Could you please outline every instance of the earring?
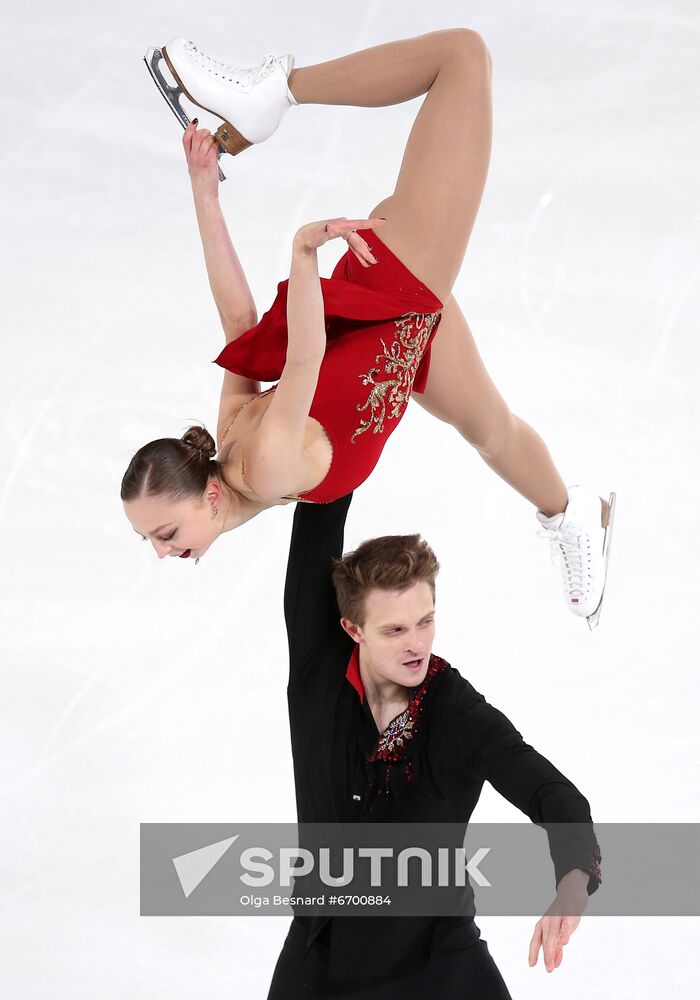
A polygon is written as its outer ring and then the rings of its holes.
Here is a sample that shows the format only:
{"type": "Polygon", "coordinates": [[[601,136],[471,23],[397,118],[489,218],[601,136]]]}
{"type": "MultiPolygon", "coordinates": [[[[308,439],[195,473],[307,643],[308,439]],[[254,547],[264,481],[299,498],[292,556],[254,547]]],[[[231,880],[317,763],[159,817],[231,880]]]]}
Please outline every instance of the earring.
{"type": "Polygon", "coordinates": [[[212,513],[211,517],[213,518],[217,516],[218,512],[218,508],[212,507],[212,513]]]}

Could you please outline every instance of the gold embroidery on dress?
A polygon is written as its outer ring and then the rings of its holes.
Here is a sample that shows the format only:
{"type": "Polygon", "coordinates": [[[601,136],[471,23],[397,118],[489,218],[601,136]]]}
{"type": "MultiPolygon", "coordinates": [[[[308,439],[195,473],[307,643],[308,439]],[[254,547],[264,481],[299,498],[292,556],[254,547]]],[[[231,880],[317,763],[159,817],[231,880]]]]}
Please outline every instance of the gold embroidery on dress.
{"type": "Polygon", "coordinates": [[[373,367],[365,374],[359,376],[363,385],[372,387],[365,403],[356,405],[359,413],[369,411],[369,415],[361,420],[351,438],[351,442],[371,428],[374,433],[383,433],[385,420],[399,418],[411,394],[414,380],[424,352],[440,313],[439,311],[431,314],[407,313],[395,321],[397,338],[388,349],[384,340],[380,338],[383,350],[375,359],[382,367],[373,367]],[[375,382],[375,376],[383,373],[396,376],[375,382]]]}

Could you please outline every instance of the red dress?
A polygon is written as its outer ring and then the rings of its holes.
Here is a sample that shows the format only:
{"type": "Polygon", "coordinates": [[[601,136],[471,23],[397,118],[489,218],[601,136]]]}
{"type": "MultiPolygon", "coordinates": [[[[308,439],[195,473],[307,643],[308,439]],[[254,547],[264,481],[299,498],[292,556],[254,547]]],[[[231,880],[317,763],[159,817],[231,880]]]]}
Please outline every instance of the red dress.
{"type": "MultiPolygon", "coordinates": [[[[374,250],[379,262],[366,269],[350,250],[339,260],[330,279],[321,278],[327,338],[327,346],[309,415],[322,425],[334,449],[330,470],[318,486],[299,495],[299,499],[317,503],[329,503],[354,490],[371,474],[386,442],[404,414],[411,392],[424,392],[427,379],[431,344],[439,324],[443,305],[437,297],[410,272],[371,229],[360,233],[374,250]]],[[[285,363],[287,346],[287,279],[279,283],[275,300],[259,323],[225,347],[215,362],[229,371],[260,381],[279,380],[285,363]]]]}

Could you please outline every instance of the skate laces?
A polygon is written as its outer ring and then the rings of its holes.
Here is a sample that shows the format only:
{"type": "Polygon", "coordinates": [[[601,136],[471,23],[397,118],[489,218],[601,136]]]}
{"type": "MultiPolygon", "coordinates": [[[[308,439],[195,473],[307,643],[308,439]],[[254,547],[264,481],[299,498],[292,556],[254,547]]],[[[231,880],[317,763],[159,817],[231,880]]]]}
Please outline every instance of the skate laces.
{"type": "Polygon", "coordinates": [[[187,49],[202,65],[204,69],[224,82],[239,84],[246,86],[258,83],[270,74],[274,68],[277,57],[273,54],[267,54],[262,64],[256,67],[244,69],[213,58],[205,53],[192,43],[188,41],[187,49]]]}
{"type": "Polygon", "coordinates": [[[586,543],[587,534],[581,525],[570,524],[565,527],[553,528],[543,528],[537,532],[538,537],[547,539],[550,543],[550,556],[552,564],[561,566],[566,580],[566,589],[570,596],[585,596],[586,588],[585,580],[589,575],[590,562],[583,549],[588,547],[586,543]]]}
{"type": "Polygon", "coordinates": [[[272,54],[267,54],[262,65],[249,71],[253,78],[254,82],[258,82],[270,73],[274,67],[276,57],[272,54]]]}

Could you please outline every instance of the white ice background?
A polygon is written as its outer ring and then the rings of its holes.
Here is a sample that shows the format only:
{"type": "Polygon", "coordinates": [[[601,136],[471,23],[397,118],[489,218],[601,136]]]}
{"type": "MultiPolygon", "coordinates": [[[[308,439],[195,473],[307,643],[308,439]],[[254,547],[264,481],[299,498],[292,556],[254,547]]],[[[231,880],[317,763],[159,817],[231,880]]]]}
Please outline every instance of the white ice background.
{"type": "MultiPolygon", "coordinates": [[[[481,31],[493,55],[495,127],[492,165],[482,206],[456,291],[489,370],[511,406],[542,433],[566,480],[619,494],[609,588],[596,634],[566,611],[530,506],[492,473],[458,435],[413,404],[372,477],[356,494],[348,525],[347,546],[376,534],[420,530],[441,557],[436,648],[588,795],[596,821],[697,821],[698,471],[698,160],[700,9],[692,0],[530,0],[337,3],[103,2],[42,3],[6,5],[0,42],[2,246],[0,496],[2,539],[0,754],[0,994],[11,998],[264,999],[288,920],[139,917],[138,823],[150,821],[293,821],[295,814],[285,692],[287,662],[280,597],[293,507],[271,511],[217,543],[200,563],[163,560],[136,538],[122,512],[118,484],[134,449],[155,436],[180,436],[193,419],[214,427],[221,373],[211,362],[224,344],[203,266],[178,126],[140,61],[147,48],[182,34],[215,53],[254,66],[266,52],[292,52],[301,66],[402,36],[463,24],[481,31]]],[[[292,234],[306,220],[363,214],[391,190],[418,102],[387,109],[297,107],[268,143],[221,162],[228,176],[220,196],[261,314],[288,270],[292,234]]],[[[698,920],[585,917],[553,976],[526,964],[533,918],[489,918],[479,924],[515,998],[689,998],[698,996],[698,920]]],[[[474,820],[512,820],[521,815],[487,787],[474,820]]],[[[327,275],[344,246],[333,242],[322,250],[327,275]]]]}

